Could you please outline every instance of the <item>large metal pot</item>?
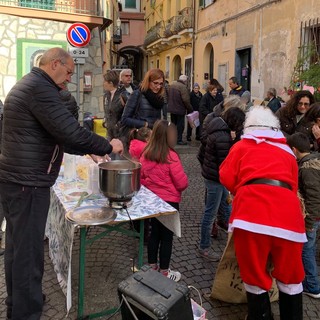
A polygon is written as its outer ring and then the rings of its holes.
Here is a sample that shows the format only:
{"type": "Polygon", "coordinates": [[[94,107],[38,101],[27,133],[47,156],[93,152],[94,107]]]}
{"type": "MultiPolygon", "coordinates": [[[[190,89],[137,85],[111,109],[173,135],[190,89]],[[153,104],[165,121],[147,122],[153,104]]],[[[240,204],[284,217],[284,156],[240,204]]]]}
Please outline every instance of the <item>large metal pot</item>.
{"type": "Polygon", "coordinates": [[[140,182],[140,178],[141,164],[137,162],[134,162],[126,160],[115,160],[99,164],[99,186],[102,193],[111,201],[128,201],[139,191],[141,186],[140,182]]]}

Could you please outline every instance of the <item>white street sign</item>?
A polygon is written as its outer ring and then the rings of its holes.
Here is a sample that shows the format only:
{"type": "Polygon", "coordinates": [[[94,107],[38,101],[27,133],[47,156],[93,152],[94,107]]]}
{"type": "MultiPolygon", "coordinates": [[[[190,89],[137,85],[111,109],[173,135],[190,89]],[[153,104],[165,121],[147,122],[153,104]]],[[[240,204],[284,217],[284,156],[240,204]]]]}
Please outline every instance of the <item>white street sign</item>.
{"type": "Polygon", "coordinates": [[[75,58],[82,58],[89,57],[89,49],[87,48],[69,48],[69,52],[72,57],[75,58]]]}
{"type": "Polygon", "coordinates": [[[74,64],[85,64],[85,58],[73,58],[74,64]]]}

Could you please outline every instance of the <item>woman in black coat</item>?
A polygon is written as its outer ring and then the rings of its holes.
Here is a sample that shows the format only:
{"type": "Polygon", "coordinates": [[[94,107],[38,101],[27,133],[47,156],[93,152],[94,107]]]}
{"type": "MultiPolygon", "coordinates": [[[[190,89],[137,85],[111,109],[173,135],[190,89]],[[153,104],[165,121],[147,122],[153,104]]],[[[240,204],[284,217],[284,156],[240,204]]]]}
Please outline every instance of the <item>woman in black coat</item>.
{"type": "MultiPolygon", "coordinates": [[[[202,97],[203,96],[201,92],[200,91],[200,87],[198,83],[194,83],[193,88],[193,89],[190,94],[190,102],[193,108],[193,111],[199,111],[199,108],[202,97]]],[[[192,132],[192,128],[188,122],[187,133],[187,141],[191,141],[192,132]]],[[[199,125],[196,129],[196,140],[200,140],[200,127],[199,125]]]]}
{"type": "Polygon", "coordinates": [[[209,85],[207,91],[203,96],[200,103],[199,109],[200,123],[203,124],[204,120],[209,113],[213,112],[214,107],[218,104],[219,104],[220,100],[218,99],[217,98],[218,90],[217,86],[213,85],[209,85]]]}
{"type": "Polygon", "coordinates": [[[310,106],[315,102],[314,96],[308,91],[303,90],[295,93],[291,99],[287,102],[285,107],[279,109],[276,113],[280,121],[281,129],[286,136],[289,136],[297,132],[301,132],[306,134],[311,138],[312,124],[305,116],[306,112],[310,109],[310,106]]]}

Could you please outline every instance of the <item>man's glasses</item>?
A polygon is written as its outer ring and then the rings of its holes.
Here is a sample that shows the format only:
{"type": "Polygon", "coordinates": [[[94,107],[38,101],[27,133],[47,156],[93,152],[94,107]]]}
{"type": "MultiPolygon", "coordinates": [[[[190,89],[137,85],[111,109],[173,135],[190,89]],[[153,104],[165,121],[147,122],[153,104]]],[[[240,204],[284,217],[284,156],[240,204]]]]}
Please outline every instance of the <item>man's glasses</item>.
{"type": "Polygon", "coordinates": [[[132,77],[132,75],[130,74],[126,75],[123,76],[127,77],[132,77]]]}
{"type": "Polygon", "coordinates": [[[68,67],[68,66],[60,60],[61,65],[62,65],[66,68],[68,76],[69,75],[71,76],[75,73],[69,68],[68,67]]]}
{"type": "Polygon", "coordinates": [[[152,81],[152,83],[156,86],[160,86],[161,87],[165,84],[162,82],[152,81]]]}

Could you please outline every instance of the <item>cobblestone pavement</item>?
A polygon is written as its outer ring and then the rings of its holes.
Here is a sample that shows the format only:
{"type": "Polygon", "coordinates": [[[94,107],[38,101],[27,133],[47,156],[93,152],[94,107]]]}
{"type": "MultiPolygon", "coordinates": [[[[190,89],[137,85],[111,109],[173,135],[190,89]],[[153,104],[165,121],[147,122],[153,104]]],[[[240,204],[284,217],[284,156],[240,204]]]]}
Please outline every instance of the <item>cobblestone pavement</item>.
{"type": "MultiPolygon", "coordinates": [[[[190,186],[184,194],[181,205],[182,237],[174,240],[174,245],[172,261],[172,269],[182,272],[182,282],[188,285],[192,285],[199,289],[202,295],[208,319],[234,320],[239,319],[244,319],[246,314],[246,305],[233,305],[210,299],[209,296],[215,271],[218,263],[207,262],[196,256],[196,251],[199,241],[199,230],[204,201],[204,187],[196,157],[197,147],[180,147],[179,151],[190,181],[190,186]]],[[[100,311],[106,308],[119,305],[117,294],[117,284],[131,274],[132,259],[136,256],[138,243],[130,238],[114,233],[110,238],[103,238],[91,245],[87,251],[86,268],[86,298],[85,309],[87,313],[100,311]]],[[[48,296],[41,320],[52,319],[76,319],[76,303],[79,245],[79,237],[77,233],[74,247],[72,265],[73,306],[68,317],[66,318],[65,298],[60,288],[48,254],[48,247],[45,243],[46,256],[45,263],[45,273],[43,281],[44,293],[48,296]]],[[[318,301],[304,296],[304,319],[316,320],[320,318],[320,305],[318,301]]],[[[4,300],[6,296],[3,263],[3,257],[0,257],[0,271],[2,275],[0,279],[0,319],[5,319],[5,309],[4,300]]],[[[222,254],[226,241],[226,234],[220,232],[218,239],[213,241],[213,249],[218,253],[222,254]]],[[[279,319],[278,303],[273,303],[272,307],[275,315],[275,320],[279,319]]],[[[193,298],[198,301],[197,292],[192,292],[193,298]]],[[[116,315],[112,319],[121,320],[120,315],[116,315]]],[[[89,233],[93,234],[96,230],[91,228],[89,233]]],[[[108,319],[107,316],[100,319],[108,319]]]]}

